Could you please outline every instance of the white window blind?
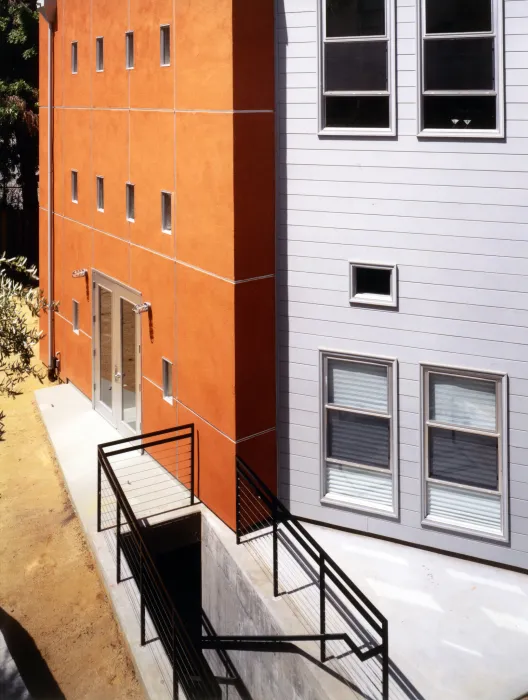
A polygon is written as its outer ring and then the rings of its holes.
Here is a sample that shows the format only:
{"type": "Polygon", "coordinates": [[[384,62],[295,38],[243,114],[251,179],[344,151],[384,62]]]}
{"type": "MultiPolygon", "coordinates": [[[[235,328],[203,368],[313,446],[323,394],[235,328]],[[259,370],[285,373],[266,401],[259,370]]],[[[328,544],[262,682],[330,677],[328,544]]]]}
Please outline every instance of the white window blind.
{"type": "Polygon", "coordinates": [[[325,502],[336,502],[358,508],[389,513],[394,513],[392,429],[393,419],[390,408],[390,383],[392,375],[392,363],[386,364],[329,357],[326,361],[324,447],[325,488],[324,493],[325,502]]]}
{"type": "Polygon", "coordinates": [[[430,407],[430,418],[436,422],[463,427],[475,428],[490,431],[496,431],[496,387],[495,382],[463,377],[458,377],[440,374],[431,374],[430,389],[431,402],[430,407]]]}
{"type": "Polygon", "coordinates": [[[388,412],[387,366],[372,365],[353,362],[330,360],[329,365],[329,402],[356,409],[384,413],[388,412]]]}
{"type": "Polygon", "coordinates": [[[429,513],[434,519],[447,525],[465,529],[469,528],[484,533],[500,535],[502,530],[501,519],[501,498],[499,494],[467,491],[429,482],[427,490],[429,513]]]}

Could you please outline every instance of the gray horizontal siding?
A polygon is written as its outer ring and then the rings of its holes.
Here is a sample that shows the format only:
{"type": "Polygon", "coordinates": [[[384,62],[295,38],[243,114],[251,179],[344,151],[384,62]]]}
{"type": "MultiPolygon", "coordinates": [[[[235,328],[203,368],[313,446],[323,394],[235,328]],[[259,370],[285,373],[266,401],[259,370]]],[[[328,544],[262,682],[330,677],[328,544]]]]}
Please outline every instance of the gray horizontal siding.
{"type": "Polygon", "coordinates": [[[280,491],[295,513],[308,518],[515,566],[528,566],[528,0],[505,0],[505,81],[507,108],[506,140],[502,141],[429,141],[416,138],[417,90],[415,0],[397,0],[397,56],[398,135],[396,139],[324,138],[317,137],[317,0],[280,0],[277,21],[279,160],[278,301],[280,466],[280,491]],[[509,374],[509,425],[511,542],[505,546],[428,529],[421,526],[420,401],[419,365],[423,362],[502,372],[509,374]],[[319,348],[398,358],[399,381],[400,515],[398,522],[320,504],[319,348]],[[349,306],[348,260],[394,263],[399,266],[399,306],[397,312],[349,306]]]}

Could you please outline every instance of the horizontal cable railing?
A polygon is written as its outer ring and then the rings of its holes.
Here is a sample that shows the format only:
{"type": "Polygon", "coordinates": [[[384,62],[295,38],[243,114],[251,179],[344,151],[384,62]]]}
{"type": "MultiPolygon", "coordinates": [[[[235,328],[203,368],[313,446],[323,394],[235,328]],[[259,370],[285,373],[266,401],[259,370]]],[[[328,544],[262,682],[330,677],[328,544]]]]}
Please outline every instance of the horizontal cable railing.
{"type": "MultiPolygon", "coordinates": [[[[318,633],[302,637],[319,642],[321,663],[340,658],[352,653],[362,662],[378,657],[381,663],[381,697],[385,700],[389,699],[389,676],[388,621],[377,608],[316,541],[301,523],[278,499],[273,493],[242,459],[237,456],[236,465],[236,530],[237,544],[250,539],[258,544],[258,538],[271,538],[271,565],[274,597],[280,595],[280,582],[284,579],[292,593],[308,588],[318,589],[317,599],[312,597],[308,604],[318,608],[318,633]],[[294,560],[301,577],[300,584],[287,565],[294,560]],[[342,654],[337,653],[335,644],[340,642],[342,654]],[[331,645],[335,654],[328,653],[331,645]],[[279,544],[283,553],[279,558],[279,544]],[[330,631],[330,621],[334,630],[330,631]],[[340,626],[343,631],[335,631],[340,626]]],[[[311,609],[305,617],[314,616],[311,609]]],[[[297,639],[290,636],[289,641],[297,639]]],[[[308,621],[313,624],[313,617],[308,621]]]]}
{"type": "Polygon", "coordinates": [[[141,645],[160,640],[173,667],[173,699],[181,698],[180,689],[188,700],[216,700],[221,698],[221,691],[213,674],[199,648],[200,640],[191,639],[165,586],[145,539],[143,518],[153,518],[194,503],[194,425],[180,427],[151,433],[98,445],[98,532],[115,527],[117,546],[117,583],[122,582],[122,553],[139,590],[141,645]],[[158,637],[146,640],[146,615],[147,611],[158,637]],[[164,493],[174,481],[177,485],[176,490],[165,499],[164,493]],[[165,480],[160,465],[177,478],[165,480]],[[174,493],[179,495],[180,505],[170,508],[166,507],[174,504],[174,493]],[[124,455],[133,456],[124,464],[124,455]],[[127,489],[133,496],[127,496],[127,489]]]}

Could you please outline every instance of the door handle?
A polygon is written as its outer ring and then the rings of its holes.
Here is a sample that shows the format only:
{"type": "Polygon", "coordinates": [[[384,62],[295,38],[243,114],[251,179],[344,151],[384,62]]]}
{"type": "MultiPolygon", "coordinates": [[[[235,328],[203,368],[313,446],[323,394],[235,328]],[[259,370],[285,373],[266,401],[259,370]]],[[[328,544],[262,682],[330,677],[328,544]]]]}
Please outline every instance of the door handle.
{"type": "Polygon", "coordinates": [[[116,365],[114,372],[114,376],[115,380],[119,381],[120,380],[122,376],[121,372],[118,372],[117,367],[116,365]]]}

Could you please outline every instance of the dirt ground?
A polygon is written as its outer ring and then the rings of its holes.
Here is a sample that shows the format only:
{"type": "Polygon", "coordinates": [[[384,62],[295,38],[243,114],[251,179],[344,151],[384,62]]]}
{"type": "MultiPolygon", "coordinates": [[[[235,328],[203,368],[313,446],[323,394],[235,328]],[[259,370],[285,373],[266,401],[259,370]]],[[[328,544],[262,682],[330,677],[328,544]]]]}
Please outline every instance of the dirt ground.
{"type": "Polygon", "coordinates": [[[144,697],[90,553],[85,543],[81,528],[64,488],[61,475],[35,404],[33,391],[42,385],[32,378],[23,386],[23,394],[13,400],[0,398],[0,409],[6,413],[4,441],[0,441],[0,608],[17,620],[32,637],[67,700],[139,700],[144,697]]]}

